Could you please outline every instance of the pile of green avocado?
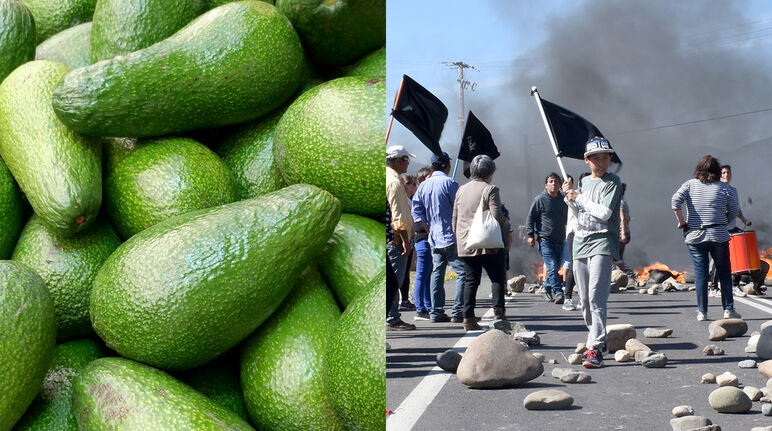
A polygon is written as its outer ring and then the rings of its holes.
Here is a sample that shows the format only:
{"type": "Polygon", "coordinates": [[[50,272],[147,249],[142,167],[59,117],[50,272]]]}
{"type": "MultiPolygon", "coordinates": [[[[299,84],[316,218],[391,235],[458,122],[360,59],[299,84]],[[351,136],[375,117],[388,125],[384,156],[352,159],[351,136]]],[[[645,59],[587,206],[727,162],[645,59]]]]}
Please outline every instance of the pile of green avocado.
{"type": "Polygon", "coordinates": [[[0,364],[0,430],[226,429],[243,430],[385,430],[385,361],[384,348],[385,256],[383,143],[388,115],[385,87],[385,0],[242,0],[0,0],[0,364]]]}

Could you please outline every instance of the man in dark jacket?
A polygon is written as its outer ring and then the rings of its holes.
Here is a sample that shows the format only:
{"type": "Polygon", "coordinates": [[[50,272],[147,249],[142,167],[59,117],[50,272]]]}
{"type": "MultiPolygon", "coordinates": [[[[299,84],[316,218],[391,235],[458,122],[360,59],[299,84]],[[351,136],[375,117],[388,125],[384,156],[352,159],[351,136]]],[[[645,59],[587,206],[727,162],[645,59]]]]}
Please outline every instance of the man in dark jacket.
{"type": "Polygon", "coordinates": [[[547,271],[544,284],[543,284],[545,299],[558,304],[562,304],[564,300],[561,277],[558,273],[562,259],[566,228],[568,208],[560,191],[562,181],[556,173],[552,172],[545,179],[545,190],[534,199],[528,214],[526,226],[528,241],[528,245],[532,247],[537,243],[547,271]]]}

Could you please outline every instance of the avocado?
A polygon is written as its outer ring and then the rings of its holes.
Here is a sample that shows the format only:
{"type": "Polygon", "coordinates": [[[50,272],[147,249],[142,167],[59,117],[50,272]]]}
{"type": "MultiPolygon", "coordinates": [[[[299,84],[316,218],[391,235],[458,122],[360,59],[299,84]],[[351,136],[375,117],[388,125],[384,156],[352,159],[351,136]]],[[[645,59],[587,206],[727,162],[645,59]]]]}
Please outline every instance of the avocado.
{"type": "Polygon", "coordinates": [[[383,267],[383,260],[386,252],[385,237],[385,225],[368,218],[352,214],[342,214],[339,222],[330,238],[317,259],[320,269],[325,280],[344,309],[357,297],[365,293],[383,267]]]}
{"type": "Polygon", "coordinates": [[[92,288],[90,310],[93,327],[107,345],[123,356],[165,369],[184,370],[204,364],[228,350],[251,333],[278,307],[291,288],[296,278],[329,238],[340,216],[340,203],[331,194],[310,185],[294,185],[256,198],[196,211],[173,217],[140,232],[117,248],[102,266],[92,288]]]}
{"type": "Polygon", "coordinates": [[[56,115],[70,128],[84,134],[119,137],[144,137],[245,122],[271,112],[291,96],[300,82],[303,54],[299,39],[289,21],[269,4],[253,0],[227,3],[202,15],[168,38],[141,50],[74,70],[61,80],[51,98],[56,115]]]}
{"type": "Polygon", "coordinates": [[[205,395],[215,403],[230,410],[246,421],[250,421],[242,392],[239,373],[239,356],[236,351],[240,349],[238,345],[221,356],[206,364],[189,370],[173,374],[179,380],[205,395]]]}
{"type": "Polygon", "coordinates": [[[57,33],[79,24],[91,21],[97,0],[21,0],[29,9],[33,16],[36,23],[37,35],[37,43],[40,43],[57,33]]]}
{"type": "Polygon", "coordinates": [[[385,335],[384,315],[385,293],[385,268],[381,271],[366,294],[354,300],[344,311],[330,340],[325,354],[324,387],[332,401],[336,412],[348,429],[365,430],[385,430],[386,394],[386,382],[384,345],[385,335]]]}
{"type": "Polygon", "coordinates": [[[285,182],[279,170],[273,154],[273,138],[276,125],[284,111],[282,109],[262,119],[253,121],[240,126],[228,134],[218,146],[216,152],[230,169],[233,174],[239,194],[239,199],[248,199],[277,190],[285,186],[285,182]]]}
{"type": "Polygon", "coordinates": [[[92,22],[88,22],[64,30],[50,37],[38,45],[35,52],[35,60],[50,60],[62,63],[73,69],[86,66],[91,64],[90,57],[90,37],[92,26],[92,22]]]}
{"type": "Polygon", "coordinates": [[[94,63],[145,48],[170,36],[186,25],[203,11],[203,0],[99,0],[94,11],[93,18],[92,42],[90,52],[91,63],[94,63]]]}
{"type": "Polygon", "coordinates": [[[99,344],[87,338],[63,343],[56,346],[54,352],[53,359],[43,382],[42,388],[24,415],[14,428],[14,431],[77,431],[78,427],[72,409],[72,397],[73,381],[89,363],[105,355],[99,344]]]}
{"type": "Polygon", "coordinates": [[[345,77],[326,82],[304,93],[291,104],[277,125],[274,135],[274,155],[287,184],[305,183],[315,185],[330,192],[341,200],[344,212],[363,215],[382,216],[385,199],[385,172],[383,168],[383,145],[388,117],[384,79],[369,79],[361,77],[345,77]]]}
{"type": "Polygon", "coordinates": [[[25,5],[17,0],[0,0],[0,82],[17,67],[26,62],[33,59],[35,54],[36,29],[34,20],[31,13],[25,5]]]}
{"type": "Polygon", "coordinates": [[[75,380],[73,388],[73,410],[80,430],[104,430],[108,429],[143,430],[254,430],[246,422],[235,414],[215,403],[202,394],[162,371],[124,358],[101,358],[91,362],[75,380]]]}
{"type": "Polygon", "coordinates": [[[26,63],[15,70],[0,85],[0,154],[36,213],[48,226],[62,236],[69,236],[86,228],[96,218],[101,204],[102,192],[101,169],[101,144],[96,140],[80,135],[64,126],[55,115],[51,107],[51,95],[54,85],[70,70],[66,65],[46,60],[37,60],[26,63]]]}
{"type": "Polygon", "coordinates": [[[103,152],[103,178],[107,177],[114,169],[117,164],[141,145],[141,141],[137,138],[123,137],[125,138],[113,138],[108,137],[102,138],[103,152]]]}
{"type": "Polygon", "coordinates": [[[86,230],[70,237],[60,237],[43,223],[38,216],[33,215],[24,227],[11,259],[25,264],[36,271],[44,281],[54,302],[57,326],[57,340],[65,340],[93,333],[89,315],[89,300],[92,284],[100,267],[107,258],[120,244],[120,238],[102,216],[86,230]]]}
{"type": "Polygon", "coordinates": [[[33,400],[40,389],[52,358],[55,346],[56,332],[54,309],[53,302],[42,279],[32,269],[21,263],[0,259],[0,361],[3,365],[3,370],[0,376],[0,430],[9,430],[19,419],[33,400]]]}
{"type": "Polygon", "coordinates": [[[172,216],[232,202],[238,199],[238,192],[230,169],[215,153],[202,144],[187,138],[162,138],[145,142],[115,165],[112,171],[107,174],[104,185],[106,210],[122,238],[127,239],[137,233],[172,216]]]}
{"type": "MultiPolygon", "coordinates": [[[[233,1],[234,0],[205,0],[203,1],[204,5],[204,10],[209,10],[233,1]]],[[[273,5],[274,4],[274,0],[260,0],[262,1],[269,4],[273,5]]]]}
{"type": "Polygon", "coordinates": [[[386,0],[360,0],[356,1],[340,0],[276,0],[276,8],[288,17],[299,34],[305,48],[314,62],[327,67],[343,66],[352,63],[373,50],[385,45],[386,41],[386,0]]]}
{"type": "Polygon", "coordinates": [[[285,300],[272,316],[245,341],[242,351],[241,370],[241,380],[247,407],[254,424],[260,429],[339,430],[344,429],[332,407],[332,402],[324,390],[322,378],[324,351],[341,314],[330,290],[325,284],[316,268],[312,265],[303,272],[285,300]]]}
{"type": "Polygon", "coordinates": [[[386,79],[386,51],[385,46],[370,53],[346,69],[346,76],[379,77],[386,79]]]}
{"type": "Polygon", "coordinates": [[[18,186],[1,158],[0,159],[0,214],[3,214],[0,218],[0,260],[10,258],[23,225],[24,213],[22,198],[18,186]]]}

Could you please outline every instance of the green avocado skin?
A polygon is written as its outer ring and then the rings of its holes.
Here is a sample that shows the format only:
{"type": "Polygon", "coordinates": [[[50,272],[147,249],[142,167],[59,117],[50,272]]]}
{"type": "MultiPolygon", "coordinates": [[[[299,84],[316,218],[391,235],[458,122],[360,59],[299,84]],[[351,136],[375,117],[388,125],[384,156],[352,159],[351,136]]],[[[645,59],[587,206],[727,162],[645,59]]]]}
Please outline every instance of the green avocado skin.
{"type": "Polygon", "coordinates": [[[50,60],[62,63],[73,69],[86,66],[91,64],[90,57],[90,44],[92,25],[91,21],[64,30],[50,37],[38,45],[35,52],[35,60],[50,60]]]}
{"type": "Polygon", "coordinates": [[[93,20],[92,42],[90,46],[90,57],[92,63],[112,58],[145,48],[170,36],[183,27],[200,14],[203,9],[203,0],[142,0],[138,1],[116,0],[99,0],[94,11],[93,20]]]}
{"type": "Polygon", "coordinates": [[[70,69],[61,63],[45,60],[37,60],[26,63],[15,70],[0,85],[0,154],[36,213],[48,226],[62,236],[70,236],[87,228],[96,217],[100,208],[102,196],[101,143],[94,139],[83,136],[64,126],[53,112],[50,101],[54,86],[70,69]]]}
{"type": "Polygon", "coordinates": [[[73,390],[73,411],[80,430],[91,431],[111,429],[134,430],[254,430],[251,426],[235,414],[161,370],[123,358],[101,358],[91,362],[75,380],[73,390]]]}
{"type": "Polygon", "coordinates": [[[385,79],[386,75],[386,49],[383,47],[372,52],[358,61],[354,64],[347,68],[346,76],[380,77],[385,79]]]}
{"type": "Polygon", "coordinates": [[[0,214],[3,214],[0,218],[0,259],[9,259],[11,255],[23,226],[24,213],[21,195],[18,187],[10,172],[0,157],[0,214]]]}
{"type": "Polygon", "coordinates": [[[332,407],[332,403],[324,390],[322,377],[324,353],[341,313],[330,291],[314,266],[310,266],[301,275],[296,285],[282,304],[271,317],[247,339],[242,350],[241,379],[246,403],[253,422],[259,429],[344,430],[332,407]]]}
{"type": "Polygon", "coordinates": [[[274,133],[274,154],[287,184],[305,183],[315,185],[330,192],[341,200],[344,212],[370,216],[383,216],[385,198],[385,172],[382,161],[383,145],[388,116],[386,105],[385,80],[379,78],[345,77],[328,81],[302,94],[291,104],[279,122],[274,133]]]}
{"type": "Polygon", "coordinates": [[[291,289],[297,277],[327,241],[340,217],[340,203],[329,193],[311,185],[294,185],[260,197],[197,211],[170,218],[139,233],[118,247],[100,269],[91,292],[90,312],[93,327],[106,344],[123,356],[165,369],[186,370],[203,364],[222,354],[245,338],[270,316],[291,289]]]}
{"type": "Polygon", "coordinates": [[[4,365],[0,378],[0,430],[9,430],[17,422],[34,399],[41,387],[53,356],[56,337],[56,327],[53,302],[42,279],[32,269],[21,263],[0,259],[0,363],[4,365]]]}
{"type": "Polygon", "coordinates": [[[77,431],[78,427],[72,409],[72,401],[73,381],[89,363],[104,355],[101,346],[92,340],[82,339],[58,344],[55,349],[53,359],[45,378],[40,392],[15,427],[13,431],[77,431]]]}
{"type": "Polygon", "coordinates": [[[0,82],[18,66],[34,58],[35,54],[36,28],[34,19],[26,6],[17,0],[0,0],[0,82]]]}
{"type": "Polygon", "coordinates": [[[37,44],[64,30],[82,23],[91,21],[97,0],[21,0],[28,7],[34,18],[36,24],[37,36],[37,44]]]}
{"type": "Polygon", "coordinates": [[[202,366],[172,374],[179,380],[205,395],[211,400],[235,413],[245,421],[249,421],[249,417],[242,392],[239,374],[239,345],[228,352],[202,366]]]}
{"type": "Polygon", "coordinates": [[[227,3],[202,15],[170,37],[141,50],[74,70],[60,81],[52,96],[52,104],[58,118],[71,129],[87,135],[146,137],[210,127],[216,127],[244,122],[271,112],[291,96],[299,85],[303,59],[303,51],[298,37],[288,20],[269,4],[253,0],[227,3]]]}
{"type": "Polygon", "coordinates": [[[329,342],[325,356],[324,383],[325,390],[332,401],[336,412],[348,430],[384,430],[386,425],[386,380],[384,346],[385,328],[383,321],[385,298],[385,268],[376,278],[366,294],[354,300],[345,310],[329,342]]]}
{"type": "Polygon", "coordinates": [[[105,218],[101,217],[87,230],[70,237],[60,237],[49,228],[34,214],[24,227],[13,254],[12,260],[26,264],[42,277],[54,302],[57,324],[57,340],[64,340],[87,335],[93,332],[89,315],[89,300],[92,284],[100,267],[107,258],[121,243],[119,237],[105,218]]]}

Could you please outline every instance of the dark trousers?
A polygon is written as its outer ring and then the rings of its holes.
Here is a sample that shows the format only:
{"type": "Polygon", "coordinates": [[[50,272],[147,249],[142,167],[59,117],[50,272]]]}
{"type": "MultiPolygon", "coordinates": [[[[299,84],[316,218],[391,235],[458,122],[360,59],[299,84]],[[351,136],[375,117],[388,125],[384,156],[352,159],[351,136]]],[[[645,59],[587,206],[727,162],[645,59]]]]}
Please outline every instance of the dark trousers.
{"type": "Polygon", "coordinates": [[[414,252],[412,248],[407,257],[407,265],[406,274],[403,280],[403,282],[399,289],[401,297],[401,301],[405,302],[409,301],[410,269],[411,264],[414,252]]]}
{"type": "Polygon", "coordinates": [[[573,266],[573,262],[572,255],[574,232],[567,235],[566,242],[567,251],[570,264],[569,268],[567,268],[565,272],[564,293],[566,299],[572,299],[573,290],[576,284],[574,278],[572,266],[573,266]]]}
{"type": "Polygon", "coordinates": [[[388,257],[386,257],[386,312],[388,313],[390,309],[395,297],[399,287],[397,278],[394,270],[388,257]]]}
{"type": "Polygon", "coordinates": [[[489,254],[467,257],[461,257],[465,268],[466,276],[463,293],[464,303],[464,318],[475,318],[476,295],[481,280],[482,270],[485,270],[492,284],[492,299],[494,312],[503,315],[505,304],[504,300],[506,281],[506,255],[503,249],[495,254],[489,254]]]}

